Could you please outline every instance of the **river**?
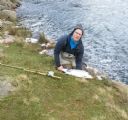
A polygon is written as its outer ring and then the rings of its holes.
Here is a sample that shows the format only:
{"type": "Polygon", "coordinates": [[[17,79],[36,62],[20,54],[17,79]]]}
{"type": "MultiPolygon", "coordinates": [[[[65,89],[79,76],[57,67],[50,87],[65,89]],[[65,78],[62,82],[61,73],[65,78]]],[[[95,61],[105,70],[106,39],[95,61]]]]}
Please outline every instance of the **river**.
{"type": "Polygon", "coordinates": [[[67,34],[72,31],[73,27],[80,22],[84,26],[85,34],[83,38],[84,48],[84,57],[83,61],[91,66],[95,67],[109,75],[111,79],[118,80],[128,84],[128,1],[126,0],[70,0],[22,0],[22,4],[17,10],[17,15],[20,19],[20,23],[33,31],[33,37],[38,37],[38,32],[44,32],[47,37],[51,39],[55,39],[55,40],[64,34],[67,34]]]}

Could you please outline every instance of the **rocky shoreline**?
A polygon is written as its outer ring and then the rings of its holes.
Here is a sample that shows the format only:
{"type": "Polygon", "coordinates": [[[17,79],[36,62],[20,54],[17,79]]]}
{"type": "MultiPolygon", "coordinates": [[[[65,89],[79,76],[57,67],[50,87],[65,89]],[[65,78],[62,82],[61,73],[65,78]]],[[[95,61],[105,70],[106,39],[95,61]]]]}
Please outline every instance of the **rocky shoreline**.
{"type": "Polygon", "coordinates": [[[8,27],[9,28],[16,25],[17,18],[16,15],[16,11],[15,9],[21,5],[20,2],[20,0],[1,0],[0,3],[0,43],[10,43],[14,42],[14,38],[15,40],[14,36],[10,35],[9,36],[9,31],[8,27]]]}
{"type": "Polygon", "coordinates": [[[2,21],[8,21],[9,20],[11,22],[15,22],[17,18],[16,17],[16,13],[15,9],[21,5],[20,2],[20,0],[1,0],[0,3],[0,14],[1,18],[0,16],[1,22],[2,24],[2,21]]]}

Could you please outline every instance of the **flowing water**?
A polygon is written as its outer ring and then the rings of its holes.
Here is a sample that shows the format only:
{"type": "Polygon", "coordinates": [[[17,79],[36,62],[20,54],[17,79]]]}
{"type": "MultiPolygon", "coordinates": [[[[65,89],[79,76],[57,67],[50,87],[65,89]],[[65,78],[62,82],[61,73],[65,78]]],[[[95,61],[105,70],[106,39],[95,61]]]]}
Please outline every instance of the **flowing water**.
{"type": "Polygon", "coordinates": [[[84,58],[84,62],[92,66],[97,68],[101,71],[106,72],[112,79],[119,80],[123,81],[124,83],[128,83],[128,1],[126,0],[71,0],[22,0],[22,5],[17,10],[17,14],[21,21],[19,22],[21,23],[29,28],[33,31],[33,37],[38,37],[38,32],[44,32],[47,37],[51,39],[51,38],[56,40],[58,38],[63,34],[67,34],[72,31],[74,26],[79,23],[83,24],[85,31],[85,36],[83,37],[83,41],[85,49],[84,58]]]}

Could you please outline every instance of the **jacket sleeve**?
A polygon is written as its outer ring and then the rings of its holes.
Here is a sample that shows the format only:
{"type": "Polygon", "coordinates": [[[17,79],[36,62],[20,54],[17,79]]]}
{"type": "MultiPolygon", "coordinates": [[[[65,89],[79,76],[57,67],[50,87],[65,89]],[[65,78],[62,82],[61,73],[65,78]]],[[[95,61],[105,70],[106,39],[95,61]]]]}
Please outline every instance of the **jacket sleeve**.
{"type": "Polygon", "coordinates": [[[54,51],[54,58],[56,67],[59,67],[60,65],[60,60],[59,56],[61,51],[62,51],[63,48],[66,43],[67,39],[67,38],[66,34],[65,36],[60,37],[57,41],[54,51]]]}
{"type": "Polygon", "coordinates": [[[81,51],[77,53],[76,58],[76,69],[80,69],[81,71],[82,67],[82,60],[84,52],[84,47],[81,48],[83,49],[79,50],[81,51]]]}

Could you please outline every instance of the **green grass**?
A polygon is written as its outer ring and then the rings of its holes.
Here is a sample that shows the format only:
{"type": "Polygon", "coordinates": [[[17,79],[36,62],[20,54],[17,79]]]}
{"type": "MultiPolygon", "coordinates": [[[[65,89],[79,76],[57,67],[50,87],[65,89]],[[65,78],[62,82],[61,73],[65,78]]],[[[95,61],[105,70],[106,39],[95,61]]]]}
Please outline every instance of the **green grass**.
{"type": "Polygon", "coordinates": [[[110,84],[112,83],[107,80],[100,81],[96,80],[86,80],[84,82],[77,78],[72,77],[59,72],[55,70],[53,63],[53,58],[48,56],[42,56],[38,54],[37,50],[37,46],[31,45],[21,45],[16,43],[8,47],[1,45],[0,47],[4,49],[5,56],[0,62],[7,64],[41,71],[42,72],[46,72],[52,70],[56,73],[54,74],[63,77],[60,80],[51,78],[50,77],[33,74],[25,72],[21,70],[0,66],[0,76],[8,76],[14,79],[13,84],[19,88],[18,90],[12,93],[8,96],[0,100],[0,120],[128,120],[128,102],[127,96],[123,96],[123,94],[117,89],[110,84]]]}

